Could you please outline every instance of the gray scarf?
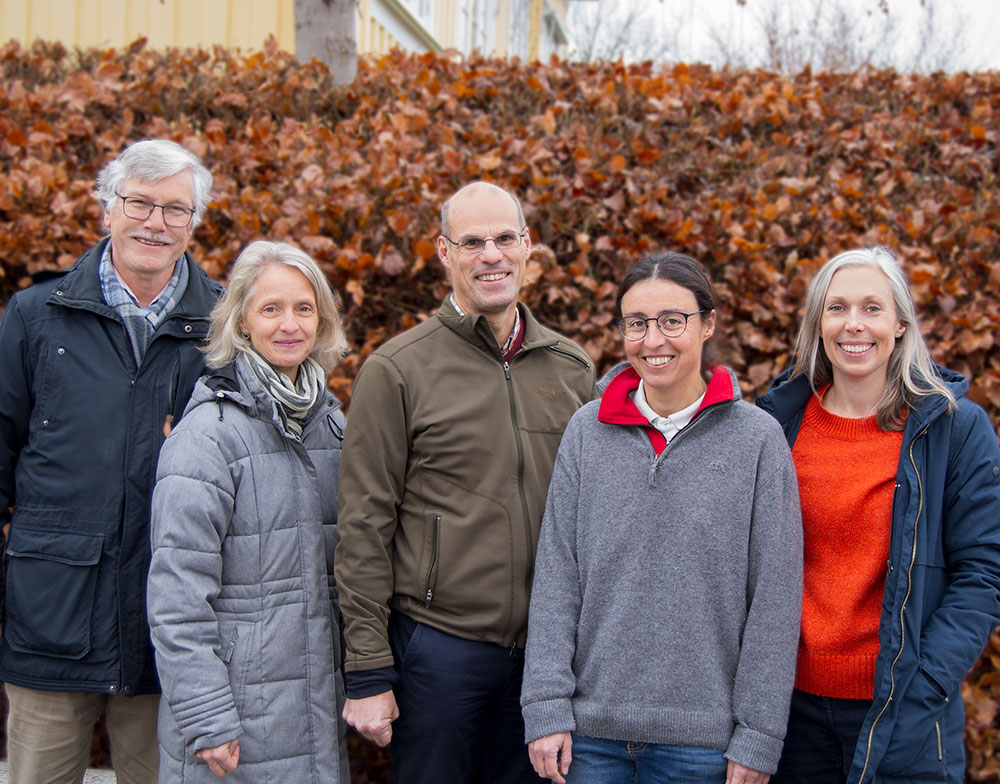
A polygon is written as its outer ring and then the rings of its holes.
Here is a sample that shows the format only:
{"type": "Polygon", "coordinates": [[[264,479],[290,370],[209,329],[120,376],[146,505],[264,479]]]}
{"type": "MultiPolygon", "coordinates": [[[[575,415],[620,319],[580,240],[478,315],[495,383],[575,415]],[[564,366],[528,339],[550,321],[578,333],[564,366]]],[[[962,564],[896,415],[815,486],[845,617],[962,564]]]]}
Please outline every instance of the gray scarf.
{"type": "Polygon", "coordinates": [[[297,379],[294,384],[286,375],[277,371],[264,357],[254,350],[241,352],[240,357],[245,363],[247,368],[263,389],[277,404],[277,408],[286,433],[297,440],[301,440],[305,422],[326,386],[326,374],[322,367],[310,356],[300,365],[297,379]]]}

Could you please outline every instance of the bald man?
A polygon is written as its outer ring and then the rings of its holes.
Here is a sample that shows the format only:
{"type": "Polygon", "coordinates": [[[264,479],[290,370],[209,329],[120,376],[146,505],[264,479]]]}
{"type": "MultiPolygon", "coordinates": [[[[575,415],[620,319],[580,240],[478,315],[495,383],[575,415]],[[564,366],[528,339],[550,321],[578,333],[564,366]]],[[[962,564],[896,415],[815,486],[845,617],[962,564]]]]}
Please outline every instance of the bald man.
{"type": "Polygon", "coordinates": [[[339,546],[336,553],[336,574],[346,626],[347,721],[376,744],[390,746],[396,784],[434,784],[538,782],[527,755],[519,703],[528,605],[536,544],[554,460],[564,428],[574,411],[594,395],[594,366],[578,345],[539,324],[518,299],[532,242],[518,198],[492,184],[477,182],[464,187],[443,204],[437,252],[449,275],[452,290],[434,317],[387,342],[367,359],[354,385],[340,474],[339,546]]]}

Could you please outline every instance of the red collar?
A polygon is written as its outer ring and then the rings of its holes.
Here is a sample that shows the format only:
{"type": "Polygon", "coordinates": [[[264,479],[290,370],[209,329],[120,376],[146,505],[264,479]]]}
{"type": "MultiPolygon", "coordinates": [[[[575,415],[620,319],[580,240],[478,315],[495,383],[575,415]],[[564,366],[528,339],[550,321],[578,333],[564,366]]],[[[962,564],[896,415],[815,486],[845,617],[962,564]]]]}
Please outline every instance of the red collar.
{"type": "MultiPolygon", "coordinates": [[[[639,387],[640,377],[634,367],[627,367],[610,382],[602,396],[597,419],[606,424],[637,425],[644,427],[653,448],[658,455],[665,449],[666,441],[662,433],[650,425],[648,420],[641,414],[629,394],[639,387]]],[[[728,369],[722,366],[714,366],[705,395],[695,417],[708,407],[737,399],[737,393],[734,387],[734,377],[728,369]]]]}

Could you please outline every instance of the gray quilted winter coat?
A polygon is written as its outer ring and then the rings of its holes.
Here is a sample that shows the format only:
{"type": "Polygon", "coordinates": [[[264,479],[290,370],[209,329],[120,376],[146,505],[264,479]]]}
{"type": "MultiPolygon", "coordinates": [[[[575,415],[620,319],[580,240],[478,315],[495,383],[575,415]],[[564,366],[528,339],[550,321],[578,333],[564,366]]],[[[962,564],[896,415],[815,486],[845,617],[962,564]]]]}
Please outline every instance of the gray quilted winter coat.
{"type": "Polygon", "coordinates": [[[344,421],[336,400],[328,393],[317,403],[306,424],[301,442],[284,434],[275,405],[241,361],[198,381],[184,416],[162,447],[152,505],[152,557],[146,601],[163,693],[159,716],[160,782],[217,782],[215,776],[194,753],[239,738],[241,760],[225,782],[279,782],[345,784],[349,779],[344,741],[342,659],[333,560],[336,543],[337,481],[344,421]]]}

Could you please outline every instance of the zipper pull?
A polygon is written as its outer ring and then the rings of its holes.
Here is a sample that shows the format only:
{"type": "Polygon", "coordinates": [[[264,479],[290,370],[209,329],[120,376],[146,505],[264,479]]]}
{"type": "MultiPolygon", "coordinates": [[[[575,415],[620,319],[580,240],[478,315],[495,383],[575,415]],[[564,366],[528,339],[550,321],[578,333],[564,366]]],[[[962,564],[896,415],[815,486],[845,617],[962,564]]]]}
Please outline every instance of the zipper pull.
{"type": "Polygon", "coordinates": [[[430,608],[432,602],[433,594],[433,589],[428,588],[426,592],[425,599],[425,608],[430,608]]]}
{"type": "Polygon", "coordinates": [[[506,380],[510,381],[511,375],[510,377],[509,364],[506,360],[503,363],[503,367],[505,375],[506,380]]]}
{"type": "Polygon", "coordinates": [[[509,653],[509,657],[513,658],[514,657],[516,656],[517,651],[516,642],[514,642],[511,646],[509,653]]]}
{"type": "Polygon", "coordinates": [[[663,453],[660,453],[655,456],[650,466],[648,473],[648,487],[652,488],[655,487],[656,481],[656,473],[659,461],[663,453]]]}
{"type": "Polygon", "coordinates": [[[893,571],[893,565],[891,559],[890,559],[888,560],[887,561],[887,576],[891,575],[893,571]]]}

